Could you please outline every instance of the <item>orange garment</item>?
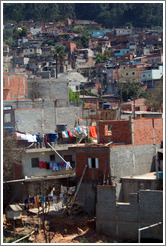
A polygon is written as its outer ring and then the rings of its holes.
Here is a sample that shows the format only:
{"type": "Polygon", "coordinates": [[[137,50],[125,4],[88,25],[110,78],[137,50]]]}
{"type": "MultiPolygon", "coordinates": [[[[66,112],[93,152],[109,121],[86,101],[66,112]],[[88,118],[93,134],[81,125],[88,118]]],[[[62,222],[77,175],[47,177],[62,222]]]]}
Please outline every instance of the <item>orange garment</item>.
{"type": "Polygon", "coordinates": [[[97,139],[97,126],[89,126],[90,137],[97,139]]]}
{"type": "Polygon", "coordinates": [[[35,201],[35,205],[34,206],[35,208],[39,208],[39,201],[38,197],[34,197],[35,201]]]}

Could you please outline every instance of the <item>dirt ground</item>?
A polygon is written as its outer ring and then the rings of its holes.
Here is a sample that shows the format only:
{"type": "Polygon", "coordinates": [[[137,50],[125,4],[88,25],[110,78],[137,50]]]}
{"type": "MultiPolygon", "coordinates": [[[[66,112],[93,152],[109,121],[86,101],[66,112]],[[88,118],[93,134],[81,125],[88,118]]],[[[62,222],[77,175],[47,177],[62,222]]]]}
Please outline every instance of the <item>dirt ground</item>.
{"type": "Polygon", "coordinates": [[[6,231],[8,232],[6,238],[7,243],[15,234],[28,235],[31,231],[35,230],[36,232],[27,238],[30,243],[110,243],[115,241],[110,238],[104,236],[100,234],[95,231],[95,220],[86,215],[72,216],[57,215],[48,217],[43,220],[41,216],[39,219],[38,215],[24,215],[22,218],[22,225],[16,225],[14,229],[14,234],[13,231],[13,225],[7,222],[4,215],[4,231],[6,236],[6,231]],[[45,221],[45,225],[43,228],[43,221],[45,221]],[[12,234],[8,233],[11,232],[12,234]]]}

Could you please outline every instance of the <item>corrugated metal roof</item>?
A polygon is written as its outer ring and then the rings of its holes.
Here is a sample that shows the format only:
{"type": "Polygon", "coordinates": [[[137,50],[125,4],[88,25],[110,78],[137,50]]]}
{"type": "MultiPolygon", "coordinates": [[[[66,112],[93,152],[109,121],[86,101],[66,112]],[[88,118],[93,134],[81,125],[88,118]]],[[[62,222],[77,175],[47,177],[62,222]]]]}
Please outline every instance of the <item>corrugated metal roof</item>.
{"type": "Polygon", "coordinates": [[[21,211],[22,211],[22,208],[17,204],[13,204],[9,205],[9,207],[10,208],[14,211],[16,212],[21,211]]]}

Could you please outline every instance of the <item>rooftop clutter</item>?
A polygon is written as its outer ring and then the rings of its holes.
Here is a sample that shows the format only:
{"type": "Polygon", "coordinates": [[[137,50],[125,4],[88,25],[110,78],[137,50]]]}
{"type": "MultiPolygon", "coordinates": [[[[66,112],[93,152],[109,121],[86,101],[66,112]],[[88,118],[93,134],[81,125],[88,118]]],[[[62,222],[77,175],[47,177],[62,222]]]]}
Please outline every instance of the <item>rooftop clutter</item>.
{"type": "Polygon", "coordinates": [[[58,144],[63,144],[74,143],[90,137],[95,138],[97,138],[97,128],[92,126],[90,127],[82,126],[78,126],[71,130],[66,130],[66,126],[65,128],[58,129],[58,131],[54,132],[49,132],[44,134],[38,133],[31,133],[33,134],[25,133],[15,132],[15,136],[20,139],[23,140],[27,141],[27,142],[32,144],[31,147],[35,147],[40,148],[44,147],[48,148],[50,147],[49,144],[53,146],[57,145],[58,144]]]}

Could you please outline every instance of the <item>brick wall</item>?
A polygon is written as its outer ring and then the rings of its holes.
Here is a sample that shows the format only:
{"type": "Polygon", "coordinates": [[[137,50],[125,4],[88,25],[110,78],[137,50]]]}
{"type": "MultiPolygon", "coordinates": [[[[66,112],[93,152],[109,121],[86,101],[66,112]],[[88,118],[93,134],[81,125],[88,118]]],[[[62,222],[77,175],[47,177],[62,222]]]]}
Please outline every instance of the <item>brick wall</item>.
{"type": "MultiPolygon", "coordinates": [[[[131,144],[131,138],[130,121],[128,120],[112,120],[110,121],[99,121],[98,124],[99,139],[99,143],[107,143],[111,141],[115,143],[120,143],[131,144]],[[112,127],[110,132],[109,130],[108,132],[110,126],[112,127]]],[[[134,145],[143,145],[154,144],[153,140],[154,136],[153,131],[153,120],[154,122],[154,126],[156,139],[156,143],[161,143],[163,140],[163,119],[161,118],[151,118],[147,119],[135,119],[134,122],[134,145]]]]}
{"type": "Polygon", "coordinates": [[[4,90],[3,99],[4,100],[21,100],[26,98],[27,96],[27,78],[25,74],[6,73],[4,73],[4,74],[4,78],[3,76],[4,81],[3,92],[4,90]]]}
{"type": "Polygon", "coordinates": [[[112,141],[115,143],[118,143],[123,142],[127,144],[131,144],[130,124],[131,123],[127,120],[112,120],[110,121],[99,121],[99,143],[106,143],[112,141]],[[108,132],[108,126],[111,125],[112,127],[111,133],[108,132]]]}
{"type": "Polygon", "coordinates": [[[83,147],[85,148],[80,148],[76,150],[76,175],[78,179],[81,178],[85,165],[88,165],[88,158],[98,158],[99,164],[99,168],[97,169],[93,169],[87,168],[85,176],[86,180],[92,180],[94,176],[95,181],[96,180],[98,180],[99,176],[99,171],[103,172],[102,173],[103,176],[104,174],[105,164],[106,166],[106,174],[108,174],[109,170],[109,147],[93,147],[89,148],[83,147]]]}
{"type": "Polygon", "coordinates": [[[154,125],[156,140],[155,138],[156,143],[161,143],[162,140],[163,142],[163,119],[161,118],[157,118],[153,119],[135,119],[134,122],[134,145],[142,145],[153,144],[153,137],[154,139],[153,132],[153,122],[154,120],[154,125]]]}
{"type": "Polygon", "coordinates": [[[85,107],[88,108],[98,108],[98,99],[94,99],[93,97],[93,99],[89,98],[85,98],[82,100],[86,103],[85,107]]]}

